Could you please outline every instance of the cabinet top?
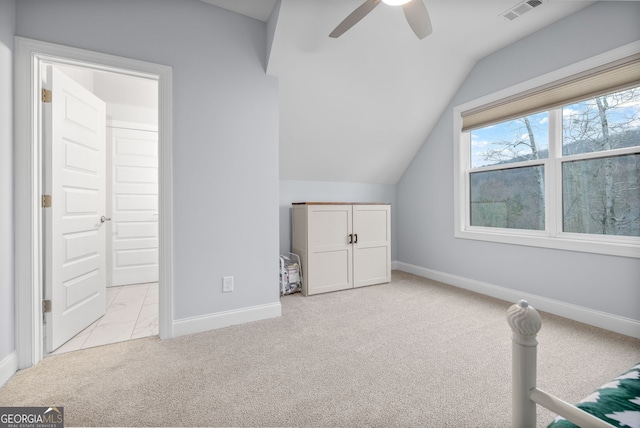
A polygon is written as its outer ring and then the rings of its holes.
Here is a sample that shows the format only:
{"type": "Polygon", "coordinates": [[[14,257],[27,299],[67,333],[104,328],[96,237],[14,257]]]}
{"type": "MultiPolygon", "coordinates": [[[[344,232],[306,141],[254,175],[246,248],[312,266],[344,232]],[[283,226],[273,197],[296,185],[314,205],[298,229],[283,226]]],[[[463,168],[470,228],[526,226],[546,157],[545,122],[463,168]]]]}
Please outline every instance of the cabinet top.
{"type": "Polygon", "coordinates": [[[312,202],[306,201],[308,202],[293,202],[292,205],[391,205],[390,203],[380,202],[312,202]]]}

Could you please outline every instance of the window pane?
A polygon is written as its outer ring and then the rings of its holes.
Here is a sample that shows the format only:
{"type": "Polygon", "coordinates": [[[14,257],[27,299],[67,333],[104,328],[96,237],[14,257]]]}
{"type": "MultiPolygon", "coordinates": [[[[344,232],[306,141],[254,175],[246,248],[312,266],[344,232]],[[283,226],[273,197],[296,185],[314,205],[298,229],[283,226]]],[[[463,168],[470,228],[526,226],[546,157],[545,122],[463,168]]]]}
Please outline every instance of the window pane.
{"type": "Polygon", "coordinates": [[[545,207],[544,192],[544,166],[534,166],[492,171],[471,173],[471,225],[476,226],[536,230],[545,230],[544,211],[545,207]]]}
{"type": "Polygon", "coordinates": [[[546,159],[548,155],[548,112],[544,112],[504,122],[471,131],[471,168],[491,165],[512,163],[535,159],[546,159]]]}
{"type": "Polygon", "coordinates": [[[640,154],[567,162],[563,164],[563,229],[566,232],[611,235],[640,236],[640,154]]]}
{"type": "Polygon", "coordinates": [[[580,154],[636,146],[640,145],[640,87],[604,96],[563,107],[563,155],[580,154]]]}

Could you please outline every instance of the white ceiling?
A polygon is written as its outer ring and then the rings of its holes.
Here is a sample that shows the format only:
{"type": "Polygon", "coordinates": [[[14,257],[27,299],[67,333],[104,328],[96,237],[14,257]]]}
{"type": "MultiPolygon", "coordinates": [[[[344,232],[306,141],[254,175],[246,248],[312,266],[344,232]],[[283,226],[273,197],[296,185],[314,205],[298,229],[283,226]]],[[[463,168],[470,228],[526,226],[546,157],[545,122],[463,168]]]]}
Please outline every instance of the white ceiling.
{"type": "MultiPolygon", "coordinates": [[[[394,184],[398,181],[442,114],[459,87],[478,60],[592,3],[581,0],[545,0],[543,4],[511,22],[501,17],[502,13],[522,2],[511,0],[423,0],[428,9],[434,33],[422,41],[416,38],[406,21],[401,8],[381,4],[354,27],[337,39],[328,38],[328,33],[365,0],[282,0],[267,70],[268,74],[279,77],[280,99],[280,178],[287,180],[311,180],[394,184]]],[[[265,21],[277,0],[201,0],[215,5],[265,21]]]]}
{"type": "Polygon", "coordinates": [[[277,1],[278,0],[201,0],[201,1],[233,11],[265,22],[267,21],[277,1]]]}

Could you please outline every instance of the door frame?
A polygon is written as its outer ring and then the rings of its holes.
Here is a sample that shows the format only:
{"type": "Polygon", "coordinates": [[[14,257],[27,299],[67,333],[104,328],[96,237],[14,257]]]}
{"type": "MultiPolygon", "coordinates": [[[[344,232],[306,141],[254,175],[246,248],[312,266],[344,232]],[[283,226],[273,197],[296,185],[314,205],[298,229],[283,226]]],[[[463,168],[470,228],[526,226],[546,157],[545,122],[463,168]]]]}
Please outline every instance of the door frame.
{"type": "Polygon", "coordinates": [[[15,36],[15,135],[14,146],[15,260],[15,344],[19,369],[30,367],[44,358],[42,311],[43,269],[43,247],[41,195],[42,191],[42,161],[40,92],[41,88],[40,66],[43,61],[77,66],[158,80],[159,148],[158,170],[159,180],[159,334],[161,339],[174,338],[173,323],[173,220],[172,211],[173,189],[172,152],[172,67],[15,36]]]}

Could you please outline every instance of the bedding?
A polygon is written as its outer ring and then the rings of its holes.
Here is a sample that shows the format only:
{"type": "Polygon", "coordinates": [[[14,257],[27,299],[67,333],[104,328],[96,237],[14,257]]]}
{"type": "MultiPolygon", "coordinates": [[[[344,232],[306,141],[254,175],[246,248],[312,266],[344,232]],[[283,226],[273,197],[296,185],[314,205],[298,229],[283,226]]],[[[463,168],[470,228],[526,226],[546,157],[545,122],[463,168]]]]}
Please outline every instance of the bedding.
{"type": "MultiPolygon", "coordinates": [[[[615,427],[640,428],[640,363],[639,363],[612,381],[602,386],[596,391],[575,406],[607,422],[615,427]]],[[[578,426],[559,416],[546,428],[575,428],[578,426]]]]}

